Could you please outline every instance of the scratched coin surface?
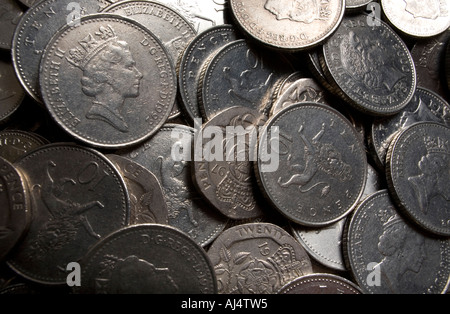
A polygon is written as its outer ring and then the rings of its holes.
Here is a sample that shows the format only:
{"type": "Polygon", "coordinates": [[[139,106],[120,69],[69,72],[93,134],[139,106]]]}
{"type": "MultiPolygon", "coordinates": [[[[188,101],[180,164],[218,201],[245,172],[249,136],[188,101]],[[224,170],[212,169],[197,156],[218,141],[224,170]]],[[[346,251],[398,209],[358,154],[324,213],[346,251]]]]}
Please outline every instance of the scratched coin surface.
{"type": "Polygon", "coordinates": [[[168,224],[181,230],[188,234],[199,244],[204,247],[213,241],[226,227],[228,218],[221,214],[203,199],[202,195],[198,192],[193,180],[192,158],[191,154],[194,143],[194,128],[183,125],[173,124],[165,124],[156,135],[142,144],[135,147],[117,152],[118,155],[126,157],[138,163],[152,172],[161,183],[168,209],[168,224]]]}
{"type": "Polygon", "coordinates": [[[87,253],[81,262],[81,286],[74,289],[75,293],[86,294],[213,294],[217,293],[217,284],[214,270],[206,253],[195,241],[178,229],[166,225],[154,224],[144,224],[126,227],[115,232],[101,241],[87,253]]]}
{"type": "Polygon", "coordinates": [[[282,287],[277,293],[280,294],[323,294],[327,295],[342,294],[362,294],[361,289],[356,284],[345,278],[336,275],[325,273],[318,273],[300,277],[282,287]]]}
{"type": "Polygon", "coordinates": [[[126,186],[120,173],[106,157],[95,150],[72,144],[57,143],[44,146],[30,153],[22,158],[15,164],[26,177],[30,191],[33,218],[28,232],[15,251],[8,263],[15,271],[24,277],[35,282],[49,284],[65,284],[67,275],[66,268],[69,262],[77,262],[98,240],[116,230],[125,226],[129,223],[129,202],[126,186]]]}
{"type": "Polygon", "coordinates": [[[397,136],[392,142],[387,153],[386,168],[386,174],[388,185],[392,193],[394,200],[400,209],[404,211],[410,218],[420,226],[428,231],[441,236],[450,236],[450,204],[449,200],[450,190],[450,128],[440,123],[428,122],[422,122],[415,124],[401,132],[397,136]]]}
{"type": "Polygon", "coordinates": [[[370,140],[371,148],[374,152],[376,162],[384,168],[386,160],[386,154],[389,146],[397,133],[404,130],[415,123],[428,121],[435,122],[450,126],[450,105],[443,98],[431,91],[418,86],[410,103],[399,113],[390,117],[377,119],[372,123],[370,140]]]}
{"type": "Polygon", "coordinates": [[[10,56],[6,57],[7,56],[0,55],[0,122],[3,122],[16,112],[20,106],[25,96],[25,92],[22,86],[17,78],[15,74],[13,65],[10,59],[10,56]]]}
{"type": "Polygon", "coordinates": [[[433,294],[444,293],[448,284],[450,271],[450,240],[428,236],[412,225],[400,215],[387,190],[382,190],[365,199],[355,211],[350,220],[344,247],[346,259],[354,279],[365,293],[378,294],[433,294]]]}
{"type": "Polygon", "coordinates": [[[64,26],[50,41],[43,56],[41,64],[40,79],[43,100],[52,117],[69,134],[88,145],[105,148],[118,148],[134,145],[149,138],[165,123],[171,112],[175,101],[177,89],[175,68],[167,51],[159,39],[152,33],[136,21],[115,15],[105,13],[90,15],[82,18],[78,27],[64,26]]]}
{"type": "Polygon", "coordinates": [[[295,50],[307,49],[319,44],[331,35],[339,25],[343,17],[345,9],[345,1],[341,0],[327,0],[323,1],[311,0],[299,2],[297,1],[263,0],[230,0],[230,5],[233,16],[240,27],[253,38],[270,47],[278,49],[295,50]]]}
{"type": "Polygon", "coordinates": [[[300,244],[287,232],[279,226],[269,223],[248,223],[232,227],[224,231],[212,244],[208,251],[208,255],[214,267],[218,283],[218,292],[222,294],[274,294],[284,285],[298,277],[312,273],[312,266],[309,256],[300,244]]]}
{"type": "Polygon", "coordinates": [[[409,50],[403,40],[383,21],[375,19],[381,25],[373,27],[368,24],[368,16],[364,14],[346,16],[340,26],[330,39],[323,46],[323,54],[319,55],[321,61],[321,65],[330,81],[335,85],[334,91],[356,109],[370,115],[381,116],[387,116],[397,113],[403,109],[412,98],[416,87],[416,70],[409,50]]]}
{"type": "Polygon", "coordinates": [[[10,252],[19,242],[28,230],[31,219],[31,212],[29,194],[29,189],[27,185],[25,176],[11,163],[0,156],[0,261],[4,261],[10,252]]]}
{"type": "Polygon", "coordinates": [[[138,224],[151,223],[168,224],[168,210],[161,184],[154,174],[146,168],[130,159],[118,155],[108,154],[107,157],[111,160],[121,173],[125,181],[130,199],[130,224],[138,224]]]}
{"type": "Polygon", "coordinates": [[[408,35],[416,37],[431,37],[444,32],[450,27],[450,0],[404,0],[400,1],[396,0],[381,0],[383,11],[389,21],[400,31],[408,35]]]}
{"type": "MultiPolygon", "coordinates": [[[[172,59],[174,66],[186,47],[195,36],[196,32],[192,25],[180,14],[165,5],[156,2],[148,1],[121,1],[108,7],[104,12],[112,13],[124,16],[135,20],[150,30],[160,39],[172,59]]],[[[180,115],[180,106],[177,100],[170,114],[169,118],[174,118],[180,115]]]]}
{"type": "Polygon", "coordinates": [[[199,133],[205,137],[196,149],[201,149],[202,154],[194,159],[194,182],[203,196],[220,212],[231,219],[246,219],[259,217],[263,215],[261,194],[258,188],[253,169],[253,163],[256,159],[255,152],[258,128],[264,124],[267,118],[256,110],[244,107],[232,107],[219,113],[203,125],[199,133]],[[213,132],[214,136],[211,140],[208,140],[210,132],[213,132]]]}
{"type": "Polygon", "coordinates": [[[365,150],[357,132],[347,119],[337,111],[325,105],[310,103],[293,105],[280,111],[267,122],[259,140],[257,168],[257,174],[261,188],[276,209],[292,221],[305,226],[316,227],[329,225],[343,218],[353,210],[363,193],[365,188],[367,171],[367,159],[365,150]]]}

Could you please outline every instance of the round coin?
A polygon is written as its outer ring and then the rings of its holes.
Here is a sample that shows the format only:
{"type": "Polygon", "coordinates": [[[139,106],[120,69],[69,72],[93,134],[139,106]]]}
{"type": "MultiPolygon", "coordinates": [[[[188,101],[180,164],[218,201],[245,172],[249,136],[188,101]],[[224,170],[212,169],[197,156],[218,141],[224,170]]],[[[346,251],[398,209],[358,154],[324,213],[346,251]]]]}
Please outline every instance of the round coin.
{"type": "Polygon", "coordinates": [[[340,294],[362,294],[361,289],[354,283],[340,276],[329,274],[319,274],[314,274],[303,276],[287,284],[276,293],[281,294],[325,294],[329,295],[340,294]]]}
{"type": "Polygon", "coordinates": [[[449,8],[450,10],[450,0],[431,0],[427,1],[413,0],[405,0],[401,1],[395,0],[381,0],[381,4],[384,12],[388,20],[400,31],[408,35],[416,37],[431,37],[442,33],[450,27],[449,8]]]}
{"type": "Polygon", "coordinates": [[[3,49],[10,50],[12,46],[12,40],[14,33],[16,27],[24,12],[21,7],[16,0],[4,0],[0,2],[0,28],[2,31],[0,34],[0,48],[3,49]]]}
{"type": "Polygon", "coordinates": [[[449,215],[450,209],[449,195],[450,179],[450,128],[442,124],[430,122],[422,122],[415,124],[398,134],[392,142],[387,154],[386,165],[387,181],[394,200],[398,206],[402,210],[416,223],[428,231],[441,236],[450,236],[450,219],[449,215]]]}
{"type": "Polygon", "coordinates": [[[274,206],[279,211],[292,221],[305,226],[318,227],[331,224],[343,218],[353,210],[363,193],[365,187],[368,163],[365,150],[358,133],[348,120],[337,111],[325,105],[309,103],[290,106],[280,111],[268,121],[260,135],[258,151],[257,174],[261,188],[274,206]]]}
{"type": "Polygon", "coordinates": [[[268,223],[248,223],[229,228],[220,235],[212,244],[208,251],[208,255],[214,267],[218,283],[218,292],[222,294],[274,294],[284,285],[298,277],[312,273],[312,266],[308,255],[301,245],[285,230],[276,225],[268,223]]]}
{"type": "Polygon", "coordinates": [[[29,230],[23,240],[14,252],[8,263],[16,272],[26,278],[35,282],[47,284],[65,284],[67,275],[66,268],[69,263],[78,261],[98,240],[116,230],[129,224],[129,201],[126,186],[120,173],[106,157],[95,150],[72,144],[57,143],[44,146],[35,150],[22,158],[15,164],[26,177],[30,192],[33,217],[29,230]]]}
{"type": "Polygon", "coordinates": [[[322,66],[328,78],[335,86],[335,92],[358,110],[366,114],[377,116],[388,116],[399,112],[406,106],[413,96],[416,86],[416,71],[412,57],[405,43],[387,24],[378,19],[379,26],[375,27],[369,26],[367,14],[346,17],[331,38],[323,45],[323,53],[320,57],[322,66]]]}
{"type": "Polygon", "coordinates": [[[43,100],[51,115],[62,128],[77,139],[89,145],[104,148],[118,148],[134,145],[145,140],[155,134],[168,118],[175,102],[177,87],[175,69],[166,49],[155,35],[135,21],[119,16],[105,13],[91,15],[81,18],[79,27],[66,26],[57,33],[48,44],[41,63],[40,80],[43,100]]]}
{"type": "Polygon", "coordinates": [[[0,156],[13,163],[15,162],[23,156],[35,149],[36,149],[46,144],[49,144],[47,140],[36,134],[35,133],[18,130],[7,130],[0,132],[0,156]]]}
{"type": "Polygon", "coordinates": [[[27,187],[24,175],[12,164],[4,158],[0,157],[0,261],[3,261],[14,247],[18,244],[28,230],[31,219],[31,212],[28,185],[27,187]]]}
{"type": "Polygon", "coordinates": [[[346,0],[346,9],[351,9],[349,10],[362,8],[368,5],[373,0],[346,0]]]}
{"type": "Polygon", "coordinates": [[[387,190],[382,190],[365,199],[357,208],[350,220],[344,244],[344,254],[354,279],[365,293],[378,294],[420,294],[429,293],[433,294],[444,293],[448,284],[450,271],[450,241],[428,236],[421,232],[401,216],[391,199],[387,190]]]}
{"type": "Polygon", "coordinates": [[[15,113],[20,106],[25,96],[25,92],[22,86],[16,76],[14,70],[14,68],[9,58],[0,57],[0,122],[4,122],[14,113],[15,113]]]}
{"type": "Polygon", "coordinates": [[[260,42],[272,48],[289,50],[300,50],[310,48],[321,43],[331,35],[339,25],[343,17],[345,10],[345,1],[341,0],[332,0],[320,1],[310,0],[300,3],[290,1],[268,0],[230,0],[230,7],[237,24],[249,35],[260,42]]]}
{"type": "Polygon", "coordinates": [[[197,243],[178,229],[168,226],[156,224],[143,224],[127,227],[115,232],[101,241],[89,251],[80,263],[82,271],[81,276],[82,286],[74,288],[74,292],[83,294],[217,294],[217,285],[215,273],[207,254],[197,243]]]}

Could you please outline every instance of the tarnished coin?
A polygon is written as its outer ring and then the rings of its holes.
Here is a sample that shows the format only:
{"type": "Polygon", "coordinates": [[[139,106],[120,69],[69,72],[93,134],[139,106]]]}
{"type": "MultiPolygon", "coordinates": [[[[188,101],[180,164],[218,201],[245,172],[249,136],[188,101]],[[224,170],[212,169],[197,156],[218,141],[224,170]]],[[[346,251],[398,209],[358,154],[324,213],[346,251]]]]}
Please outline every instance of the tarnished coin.
{"type": "Polygon", "coordinates": [[[203,196],[220,212],[231,219],[246,219],[259,217],[263,215],[261,195],[256,180],[253,169],[253,161],[256,161],[255,151],[257,143],[257,136],[258,128],[264,125],[267,118],[256,110],[244,107],[232,107],[219,113],[203,125],[196,136],[197,140],[195,149],[196,157],[193,163],[194,169],[194,182],[203,196]]]}
{"type": "Polygon", "coordinates": [[[12,50],[13,63],[18,77],[23,86],[29,95],[37,102],[42,103],[40,90],[39,77],[39,67],[42,55],[47,44],[53,35],[62,27],[68,23],[78,23],[77,19],[82,15],[94,13],[98,11],[100,0],[41,0],[26,11],[21,18],[16,28],[13,39],[12,50]],[[79,12],[72,11],[75,7],[69,5],[75,3],[79,6],[79,12]]]}
{"type": "Polygon", "coordinates": [[[157,224],[141,224],[127,227],[117,231],[105,238],[89,251],[80,263],[82,271],[81,276],[81,287],[75,287],[74,292],[83,294],[217,294],[217,285],[215,273],[207,254],[198,244],[182,232],[175,228],[169,226],[157,224]]]}
{"type": "Polygon", "coordinates": [[[140,224],[151,223],[168,224],[168,210],[161,184],[154,174],[146,168],[131,160],[122,156],[109,154],[105,156],[111,160],[121,173],[125,181],[130,199],[130,224],[140,224]]]}
{"type": "Polygon", "coordinates": [[[10,252],[19,242],[28,230],[31,219],[31,211],[28,187],[25,180],[25,176],[11,163],[0,156],[0,261],[3,261],[10,252]]]}
{"type": "Polygon", "coordinates": [[[330,82],[334,82],[335,92],[358,110],[366,114],[378,116],[387,116],[397,113],[403,109],[412,98],[416,87],[416,71],[411,55],[405,43],[387,24],[378,19],[379,26],[373,27],[368,24],[368,17],[365,13],[346,17],[331,38],[324,44],[321,59],[321,64],[330,82]]]}
{"type": "Polygon", "coordinates": [[[7,130],[0,132],[0,156],[12,163],[16,162],[20,158],[33,150],[38,148],[44,145],[49,143],[48,141],[37,134],[30,132],[18,130],[7,130]]]}
{"type": "Polygon", "coordinates": [[[106,157],[95,150],[71,144],[58,143],[44,146],[30,153],[19,160],[16,164],[18,168],[26,177],[30,192],[33,217],[29,230],[7,263],[20,275],[35,282],[50,284],[65,284],[67,275],[66,268],[69,263],[78,261],[98,240],[116,230],[129,224],[129,199],[125,184],[120,173],[106,157]]]}
{"type": "Polygon", "coordinates": [[[208,59],[212,55],[218,50],[227,44],[238,39],[234,26],[230,25],[219,25],[211,28],[201,33],[193,40],[188,45],[182,55],[178,65],[178,74],[179,94],[182,101],[181,107],[184,114],[190,123],[194,123],[194,119],[203,119],[199,108],[197,95],[198,91],[198,86],[200,78],[200,73],[204,64],[208,59]]]}
{"type": "Polygon", "coordinates": [[[261,0],[230,0],[230,4],[231,10],[236,21],[241,28],[252,37],[262,43],[274,48],[290,50],[298,50],[310,48],[321,43],[331,35],[339,25],[343,17],[345,9],[345,1],[341,0],[332,0],[320,1],[312,0],[297,2],[299,1],[261,0]]]}
{"type": "Polygon", "coordinates": [[[386,189],[374,194],[361,203],[355,211],[348,226],[348,231],[345,243],[345,255],[354,279],[365,293],[380,294],[422,294],[427,293],[431,294],[444,293],[448,284],[450,271],[450,240],[439,239],[427,236],[411,225],[399,214],[386,189]]]}
{"type": "MultiPolygon", "coordinates": [[[[160,39],[172,59],[174,66],[187,45],[195,37],[196,32],[191,24],[181,15],[175,11],[164,5],[156,2],[148,1],[121,1],[108,7],[104,12],[112,13],[124,16],[135,20],[147,28],[160,39]]],[[[174,118],[180,115],[180,105],[176,101],[169,118],[174,118]]]]}
{"type": "Polygon", "coordinates": [[[400,1],[396,0],[381,0],[381,3],[384,13],[389,21],[400,31],[408,35],[416,37],[431,37],[439,34],[447,30],[450,26],[450,0],[404,0],[400,1]]]}
{"type": "Polygon", "coordinates": [[[419,122],[436,122],[450,126],[450,105],[442,98],[436,94],[424,88],[418,87],[410,103],[399,113],[391,117],[379,119],[375,119],[372,124],[371,131],[370,144],[374,154],[377,164],[383,169],[386,161],[386,154],[390,144],[398,132],[400,132],[412,125],[419,122]]]}
{"type": "Polygon", "coordinates": [[[0,3],[0,29],[2,30],[0,33],[0,48],[3,49],[10,50],[12,46],[12,40],[14,33],[16,27],[18,23],[24,12],[19,4],[14,0],[2,0],[0,3]]]}
{"type": "Polygon", "coordinates": [[[25,96],[25,92],[23,88],[15,75],[14,68],[9,58],[7,59],[0,55],[0,122],[4,122],[8,118],[14,113],[15,113],[20,106],[25,96]]]}
{"type": "Polygon", "coordinates": [[[337,111],[326,105],[311,103],[290,106],[280,111],[267,122],[259,140],[257,170],[261,188],[275,207],[289,219],[301,225],[315,227],[329,225],[345,217],[354,209],[364,190],[367,172],[367,159],[365,150],[358,134],[348,120],[337,111]]]}
{"type": "Polygon", "coordinates": [[[259,110],[263,114],[269,115],[273,100],[273,95],[280,80],[289,75],[293,72],[293,67],[284,57],[276,52],[258,49],[248,41],[244,39],[240,39],[226,45],[213,55],[210,59],[204,66],[200,76],[198,97],[199,103],[199,107],[203,117],[206,121],[212,118],[219,112],[231,107],[238,106],[246,107],[259,110]]]}
{"type": "Polygon", "coordinates": [[[342,294],[362,294],[361,289],[351,281],[340,276],[326,273],[322,274],[318,273],[300,277],[297,279],[287,284],[276,293],[281,294],[323,294],[327,295],[342,294]]]}
{"type": "Polygon", "coordinates": [[[177,228],[188,234],[201,246],[205,246],[210,243],[225,229],[228,219],[217,211],[203,199],[194,184],[192,176],[192,158],[191,154],[194,143],[194,128],[182,125],[166,124],[153,137],[142,144],[130,149],[117,152],[117,154],[128,158],[140,164],[151,171],[161,183],[168,209],[169,225],[177,228]]]}
{"type": "Polygon", "coordinates": [[[395,202],[413,221],[425,229],[435,234],[443,236],[450,236],[450,144],[450,128],[442,124],[430,122],[423,122],[415,124],[398,134],[391,144],[387,153],[386,164],[387,181],[395,202]]]}
{"type": "Polygon", "coordinates": [[[67,132],[77,139],[88,145],[105,148],[118,148],[134,145],[147,139],[156,133],[161,126],[165,123],[171,112],[176,98],[177,86],[175,68],[167,51],[157,37],[136,21],[121,16],[103,13],[91,15],[81,18],[79,27],[63,27],[50,41],[42,58],[40,76],[41,89],[44,102],[55,121],[67,132]]]}
{"type": "Polygon", "coordinates": [[[288,233],[283,229],[276,225],[268,223],[250,223],[236,226],[225,230],[212,244],[208,251],[208,255],[214,267],[218,283],[218,292],[222,294],[273,294],[286,284],[298,277],[312,273],[312,266],[308,255],[301,245],[288,233]]]}

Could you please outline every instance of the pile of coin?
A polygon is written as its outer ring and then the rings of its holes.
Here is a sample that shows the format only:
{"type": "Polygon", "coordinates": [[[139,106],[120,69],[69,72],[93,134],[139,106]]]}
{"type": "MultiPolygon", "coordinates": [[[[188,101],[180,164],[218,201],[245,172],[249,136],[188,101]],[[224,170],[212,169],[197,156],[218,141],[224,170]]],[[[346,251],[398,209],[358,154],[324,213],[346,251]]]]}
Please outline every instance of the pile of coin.
{"type": "Polygon", "coordinates": [[[450,0],[383,0],[376,2],[364,0],[196,0],[114,0],[6,0],[1,2],[0,76],[0,293],[137,293],[274,294],[333,293],[446,293],[450,280],[450,137],[449,72],[450,0]]]}

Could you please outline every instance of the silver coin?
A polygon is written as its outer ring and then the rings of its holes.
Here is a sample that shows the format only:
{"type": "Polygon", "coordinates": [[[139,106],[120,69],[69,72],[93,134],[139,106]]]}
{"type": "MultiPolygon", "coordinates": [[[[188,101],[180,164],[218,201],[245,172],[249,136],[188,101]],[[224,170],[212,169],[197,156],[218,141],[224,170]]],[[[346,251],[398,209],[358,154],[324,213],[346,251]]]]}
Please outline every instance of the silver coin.
{"type": "Polygon", "coordinates": [[[22,103],[25,96],[25,92],[23,88],[15,75],[14,68],[10,60],[5,58],[0,58],[0,122],[5,122],[9,117],[15,113],[22,103]]]}
{"type": "Polygon", "coordinates": [[[29,230],[21,243],[15,250],[8,263],[20,275],[35,282],[46,284],[65,284],[67,275],[66,268],[69,263],[78,261],[98,240],[116,230],[129,224],[129,200],[126,186],[120,173],[105,156],[95,150],[71,144],[58,143],[44,146],[30,153],[22,158],[15,164],[26,177],[30,192],[33,217],[29,230]]]}
{"type": "Polygon", "coordinates": [[[81,287],[75,287],[74,292],[80,294],[217,294],[217,286],[216,277],[210,261],[205,251],[194,241],[184,233],[177,229],[169,226],[156,224],[143,224],[131,226],[118,230],[101,241],[89,251],[80,263],[82,271],[81,276],[81,287]]]}
{"type": "Polygon", "coordinates": [[[289,106],[270,118],[260,136],[258,151],[257,174],[261,188],[276,209],[292,221],[305,226],[317,227],[329,225],[342,219],[354,209],[364,190],[367,172],[367,159],[365,150],[356,131],[346,118],[335,110],[325,105],[310,103],[289,106]],[[267,153],[272,151],[278,152],[278,163],[274,162],[276,158],[267,153]],[[263,159],[273,159],[269,162],[263,159]]]}
{"type": "Polygon", "coordinates": [[[81,18],[79,27],[63,27],[50,41],[42,58],[40,76],[41,89],[44,102],[51,115],[64,130],[77,139],[88,145],[105,148],[118,148],[134,145],[147,139],[156,133],[161,126],[165,123],[171,112],[175,101],[177,89],[175,68],[167,51],[157,37],[135,21],[117,15],[103,13],[91,15],[81,18]]]}
{"type": "Polygon", "coordinates": [[[34,150],[50,142],[35,133],[25,131],[17,130],[6,130],[1,132],[0,133],[0,156],[9,161],[13,163],[25,155],[34,150]]]}
{"type": "Polygon", "coordinates": [[[346,9],[357,9],[362,8],[368,5],[373,0],[346,0],[346,9]]]}
{"type": "Polygon", "coordinates": [[[381,4],[384,12],[388,20],[400,31],[408,35],[416,37],[431,37],[444,32],[450,27],[450,17],[449,13],[450,7],[450,0],[405,0],[401,1],[395,0],[381,0],[381,4]]]}
{"type": "Polygon", "coordinates": [[[2,31],[0,34],[0,48],[3,49],[10,50],[12,47],[12,40],[14,33],[16,27],[24,12],[19,4],[14,0],[3,0],[0,4],[0,28],[2,31]]]}
{"type": "Polygon", "coordinates": [[[349,224],[345,244],[345,255],[352,274],[357,283],[365,293],[380,294],[422,294],[429,293],[433,294],[444,293],[449,282],[450,266],[450,257],[449,253],[450,243],[449,239],[440,239],[428,236],[409,224],[398,211],[391,199],[387,190],[382,190],[365,199],[354,212],[349,224]]]}
{"type": "Polygon", "coordinates": [[[300,277],[297,279],[287,284],[276,293],[281,294],[322,294],[326,295],[337,294],[362,294],[361,289],[355,284],[349,280],[339,276],[326,273],[318,273],[300,277]]]}
{"type": "Polygon", "coordinates": [[[236,226],[225,230],[212,244],[207,253],[214,267],[218,283],[218,292],[222,294],[274,294],[284,285],[298,277],[312,273],[311,262],[308,255],[301,245],[285,230],[276,225],[268,223],[249,223],[236,226]]]}
{"type": "Polygon", "coordinates": [[[450,208],[449,196],[450,180],[450,127],[435,122],[421,122],[413,125],[398,134],[391,144],[387,153],[386,162],[386,174],[388,186],[397,205],[402,210],[418,225],[432,233],[442,236],[450,236],[450,218],[449,214],[450,208]]]}

